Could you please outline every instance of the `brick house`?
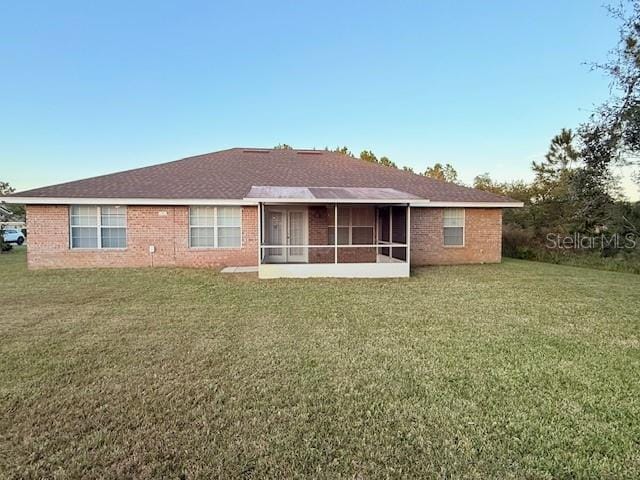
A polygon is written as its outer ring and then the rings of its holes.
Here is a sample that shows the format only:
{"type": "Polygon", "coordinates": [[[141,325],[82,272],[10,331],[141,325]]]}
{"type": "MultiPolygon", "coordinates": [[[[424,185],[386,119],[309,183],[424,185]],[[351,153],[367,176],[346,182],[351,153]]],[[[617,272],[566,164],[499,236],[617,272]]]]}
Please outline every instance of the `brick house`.
{"type": "Polygon", "coordinates": [[[289,276],[390,277],[409,276],[410,266],[500,262],[501,254],[502,209],[522,206],[519,202],[493,194],[370,163],[329,151],[252,149],[236,148],[152,166],[16,193],[2,200],[27,205],[28,268],[129,267],[160,266],[211,267],[239,266],[256,267],[261,278],[289,276]]]}

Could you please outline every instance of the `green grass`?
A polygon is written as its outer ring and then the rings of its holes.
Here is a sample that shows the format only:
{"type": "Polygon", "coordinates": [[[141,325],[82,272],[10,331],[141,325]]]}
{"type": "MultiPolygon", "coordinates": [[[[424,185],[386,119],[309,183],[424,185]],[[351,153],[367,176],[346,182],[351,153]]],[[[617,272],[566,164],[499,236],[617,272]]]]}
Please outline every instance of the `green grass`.
{"type": "Polygon", "coordinates": [[[537,261],[569,266],[580,267],[609,271],[640,274],[640,255],[636,252],[622,252],[609,256],[604,256],[599,252],[582,252],[552,251],[545,249],[525,249],[519,258],[524,258],[537,261]]]}
{"type": "Polygon", "coordinates": [[[410,279],[376,280],[258,280],[251,276],[224,276],[210,270],[168,269],[25,271],[24,249],[0,256],[0,291],[4,311],[0,323],[0,478],[483,478],[640,478],[640,276],[514,260],[498,265],[427,268],[416,271],[410,279]]]}

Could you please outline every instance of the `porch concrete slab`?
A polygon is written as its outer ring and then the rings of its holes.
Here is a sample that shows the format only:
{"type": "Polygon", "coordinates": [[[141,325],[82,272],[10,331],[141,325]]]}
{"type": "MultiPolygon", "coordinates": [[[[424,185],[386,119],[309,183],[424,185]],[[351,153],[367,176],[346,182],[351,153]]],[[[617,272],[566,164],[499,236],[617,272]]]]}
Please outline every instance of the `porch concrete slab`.
{"type": "Polygon", "coordinates": [[[258,271],[258,267],[256,266],[240,266],[236,267],[226,267],[221,270],[221,273],[257,273],[258,271]]]}

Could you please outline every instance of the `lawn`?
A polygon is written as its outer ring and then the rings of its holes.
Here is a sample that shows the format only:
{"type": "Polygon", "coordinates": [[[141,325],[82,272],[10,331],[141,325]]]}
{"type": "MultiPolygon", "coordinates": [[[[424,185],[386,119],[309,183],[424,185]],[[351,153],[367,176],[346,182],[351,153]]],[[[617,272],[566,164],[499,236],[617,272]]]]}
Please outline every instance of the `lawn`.
{"type": "Polygon", "coordinates": [[[416,478],[640,478],[640,276],[514,260],[498,265],[428,268],[417,270],[409,280],[260,280],[248,275],[226,276],[210,270],[178,269],[79,270],[26,272],[24,248],[0,257],[0,293],[4,307],[0,325],[0,478],[416,478]]]}

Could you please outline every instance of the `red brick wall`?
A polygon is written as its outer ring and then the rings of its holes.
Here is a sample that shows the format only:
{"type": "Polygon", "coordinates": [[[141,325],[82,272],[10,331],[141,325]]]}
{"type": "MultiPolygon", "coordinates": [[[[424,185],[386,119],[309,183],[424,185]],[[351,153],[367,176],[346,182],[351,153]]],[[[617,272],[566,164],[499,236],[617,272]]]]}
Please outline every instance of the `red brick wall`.
{"type": "Polygon", "coordinates": [[[188,238],[189,210],[187,206],[127,206],[127,248],[123,250],[73,250],[69,248],[69,207],[58,205],[28,205],[27,210],[28,248],[27,255],[29,268],[125,267],[162,266],[211,267],[257,265],[257,207],[242,207],[242,248],[198,249],[189,248],[188,238]],[[155,254],[149,253],[149,245],[155,245],[155,254]]]}
{"type": "MultiPolygon", "coordinates": [[[[257,264],[257,207],[243,207],[242,247],[226,249],[191,249],[188,245],[188,207],[158,206],[128,206],[127,211],[127,248],[123,250],[69,250],[69,215],[67,206],[53,205],[28,205],[27,210],[28,246],[27,252],[29,268],[123,267],[140,266],[176,266],[194,267],[252,266],[257,264]],[[157,249],[152,256],[149,252],[149,245],[154,245],[157,249]]],[[[501,209],[465,209],[465,247],[443,247],[443,208],[411,208],[411,265],[420,265],[501,262],[501,209]]],[[[309,244],[324,244],[328,241],[327,216],[326,207],[309,207],[309,244]]],[[[340,249],[339,261],[374,261],[367,249],[340,249]],[[358,252],[358,257],[350,258],[358,252]]],[[[323,251],[310,250],[309,261],[316,263],[333,261],[333,248],[323,251]]]]}
{"type": "MultiPolygon", "coordinates": [[[[329,218],[327,206],[311,206],[308,208],[309,230],[309,244],[314,245],[328,245],[329,235],[328,226],[329,218]]],[[[324,248],[313,248],[309,249],[309,263],[333,263],[335,254],[334,246],[324,248]]]]}
{"type": "Polygon", "coordinates": [[[498,208],[465,208],[465,245],[461,247],[443,245],[443,208],[419,208],[413,207],[411,211],[411,264],[416,266],[425,265],[479,263],[497,263],[501,261],[502,210],[498,208]]]}

